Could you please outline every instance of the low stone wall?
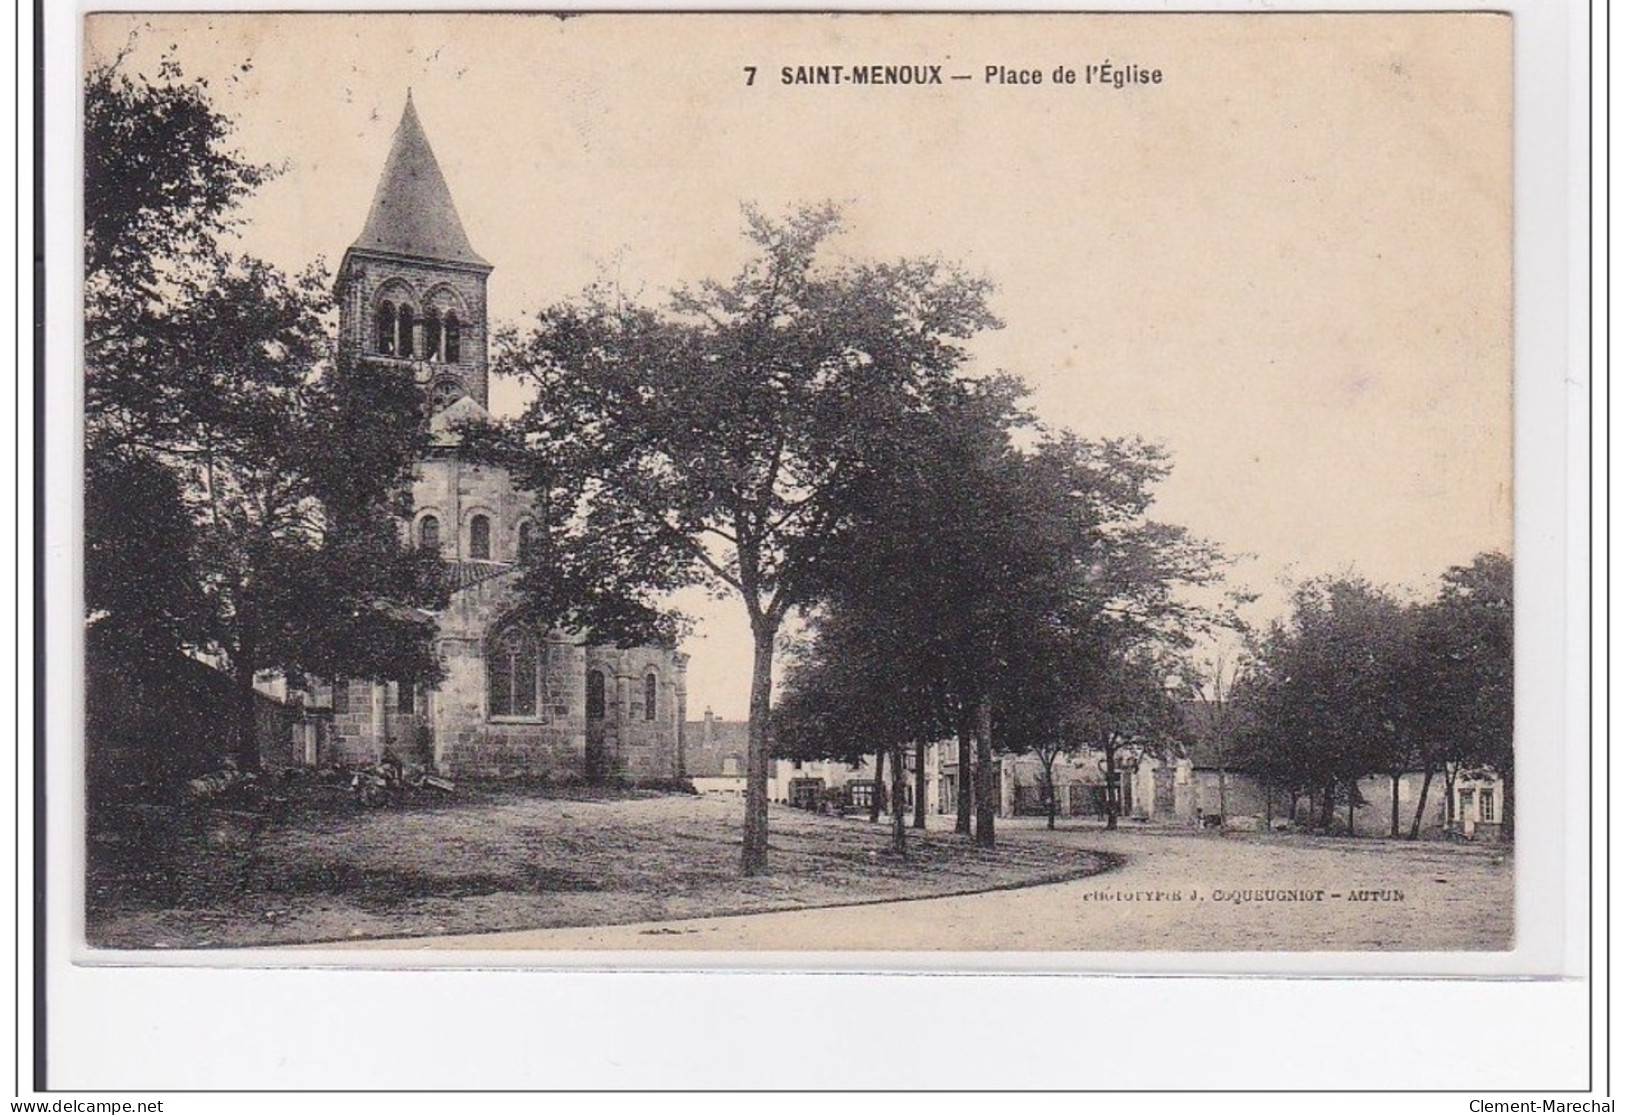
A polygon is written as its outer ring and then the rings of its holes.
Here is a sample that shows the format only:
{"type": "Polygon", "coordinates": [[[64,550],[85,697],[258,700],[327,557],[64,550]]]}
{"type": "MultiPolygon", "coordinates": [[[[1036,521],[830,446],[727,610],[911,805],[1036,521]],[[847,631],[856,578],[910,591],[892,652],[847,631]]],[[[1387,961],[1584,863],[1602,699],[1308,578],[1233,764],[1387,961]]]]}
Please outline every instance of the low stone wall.
{"type": "Polygon", "coordinates": [[[479,728],[461,730],[455,740],[447,741],[441,750],[441,765],[451,776],[503,778],[521,777],[586,778],[585,745],[565,729],[539,724],[510,724],[492,723],[479,728]]]}

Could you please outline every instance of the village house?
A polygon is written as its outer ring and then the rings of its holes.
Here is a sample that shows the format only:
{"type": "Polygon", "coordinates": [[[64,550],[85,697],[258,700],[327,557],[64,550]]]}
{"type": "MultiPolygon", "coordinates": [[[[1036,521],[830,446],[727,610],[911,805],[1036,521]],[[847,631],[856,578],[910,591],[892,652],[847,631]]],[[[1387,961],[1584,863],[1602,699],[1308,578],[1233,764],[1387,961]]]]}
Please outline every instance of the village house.
{"type": "MultiPolygon", "coordinates": [[[[1188,739],[1169,747],[1165,756],[1119,752],[1119,817],[1125,822],[1189,828],[1218,828],[1221,816],[1230,830],[1255,831],[1309,823],[1314,819],[1308,799],[1299,794],[1294,819],[1291,794],[1269,789],[1252,776],[1235,769],[1207,732],[1191,732],[1188,739]]],[[[775,758],[769,765],[769,798],[773,803],[804,807],[822,800],[855,812],[866,812],[875,791],[873,754],[856,761],[775,758]]],[[[1452,830],[1473,839],[1498,839],[1504,807],[1502,781],[1491,772],[1479,770],[1456,774],[1448,793],[1446,773],[1437,772],[1431,782],[1420,835],[1434,839],[1452,830]]],[[[744,795],[748,729],[747,722],[719,720],[707,709],[703,719],[686,724],[686,772],[699,792],[744,795]]],[[[1087,749],[1057,756],[1052,769],[1058,818],[1103,820],[1107,814],[1108,788],[1103,753],[1087,749]]],[[[994,779],[998,795],[998,817],[1046,817],[1043,763],[1033,754],[1001,754],[994,757],[994,779]]],[[[957,742],[947,739],[926,746],[927,809],[938,815],[956,814],[959,779],[957,742]]],[[[1355,835],[1388,836],[1391,828],[1392,784],[1385,775],[1363,779],[1355,815],[1355,835]]],[[[1423,780],[1422,772],[1411,771],[1400,776],[1401,834],[1409,834],[1423,780]]],[[[905,806],[912,812],[915,787],[913,748],[905,754],[905,806]]],[[[1333,817],[1333,831],[1347,826],[1346,802],[1333,817]]]]}
{"type": "Polygon", "coordinates": [[[748,724],[744,721],[727,721],[716,718],[711,708],[706,708],[702,720],[686,722],[683,733],[684,743],[682,772],[700,793],[744,795],[748,742],[748,724]]]}
{"type": "MultiPolygon", "coordinates": [[[[746,767],[748,748],[748,722],[717,719],[709,707],[701,719],[685,724],[684,774],[701,794],[745,795],[746,767]]],[[[872,760],[856,764],[835,760],[797,760],[778,758],[769,761],[768,797],[772,803],[804,807],[826,799],[826,790],[841,790],[841,804],[865,808],[873,786],[872,760]]]]}

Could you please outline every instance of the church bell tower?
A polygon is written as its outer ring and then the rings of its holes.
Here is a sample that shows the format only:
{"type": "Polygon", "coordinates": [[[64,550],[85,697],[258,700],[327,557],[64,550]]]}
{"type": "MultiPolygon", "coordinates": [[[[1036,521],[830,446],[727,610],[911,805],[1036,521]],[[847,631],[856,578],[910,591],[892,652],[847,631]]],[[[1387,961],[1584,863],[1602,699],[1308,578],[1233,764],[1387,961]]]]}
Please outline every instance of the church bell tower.
{"type": "Polygon", "coordinates": [[[409,93],[363,231],[346,252],[335,281],[340,307],[340,346],[348,355],[409,367],[437,412],[466,395],[483,408],[488,405],[487,278],[493,267],[473,250],[409,93]]]}

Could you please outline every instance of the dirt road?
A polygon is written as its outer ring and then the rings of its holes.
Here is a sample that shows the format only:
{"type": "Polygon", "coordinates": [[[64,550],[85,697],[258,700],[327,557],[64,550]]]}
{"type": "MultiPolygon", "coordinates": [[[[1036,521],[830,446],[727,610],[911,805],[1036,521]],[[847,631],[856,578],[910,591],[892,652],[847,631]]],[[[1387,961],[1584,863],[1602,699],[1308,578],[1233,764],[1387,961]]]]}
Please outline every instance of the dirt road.
{"type": "Polygon", "coordinates": [[[1366,840],[1321,840],[1295,836],[1080,830],[1051,833],[1017,824],[1005,826],[1002,841],[1052,840],[1124,856],[1122,868],[1093,878],[1027,889],[906,902],[614,926],[553,929],[366,944],[368,948],[466,949],[714,950],[1193,951],[1395,951],[1496,950],[1511,947],[1513,930],[1513,864],[1507,848],[1366,840]]]}

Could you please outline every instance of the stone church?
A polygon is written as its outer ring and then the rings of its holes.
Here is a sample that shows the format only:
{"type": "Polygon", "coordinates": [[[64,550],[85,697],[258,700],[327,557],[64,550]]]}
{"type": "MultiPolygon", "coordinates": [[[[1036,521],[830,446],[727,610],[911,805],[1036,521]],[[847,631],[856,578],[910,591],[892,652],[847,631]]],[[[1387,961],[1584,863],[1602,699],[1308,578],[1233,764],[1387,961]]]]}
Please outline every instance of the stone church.
{"type": "Polygon", "coordinates": [[[471,245],[409,94],[361,235],[346,251],[337,276],[341,347],[353,357],[409,370],[421,387],[431,416],[431,448],[415,468],[410,542],[442,553],[453,588],[449,605],[437,618],[439,650],[447,673],[437,689],[421,691],[408,684],[337,679],[312,685],[309,708],[325,729],[305,747],[309,758],[322,762],[372,762],[389,745],[404,759],[414,756],[454,775],[667,778],[682,775],[686,655],[661,647],[618,648],[592,644],[567,632],[541,629],[520,619],[516,565],[536,526],[529,494],[515,487],[505,469],[473,462],[461,452],[455,428],[468,419],[487,416],[488,344],[487,283],[493,268],[471,245]]]}

